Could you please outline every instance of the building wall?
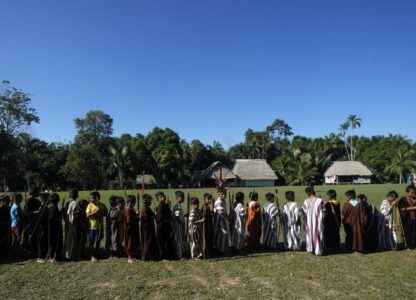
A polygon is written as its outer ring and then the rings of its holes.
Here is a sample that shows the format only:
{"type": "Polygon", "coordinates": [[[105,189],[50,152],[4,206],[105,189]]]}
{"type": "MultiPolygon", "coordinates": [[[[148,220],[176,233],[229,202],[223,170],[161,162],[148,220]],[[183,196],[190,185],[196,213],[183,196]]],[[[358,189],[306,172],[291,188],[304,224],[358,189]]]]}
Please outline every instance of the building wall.
{"type": "Polygon", "coordinates": [[[273,187],[274,185],[274,180],[245,180],[247,181],[243,181],[243,186],[248,187],[273,187]]]}

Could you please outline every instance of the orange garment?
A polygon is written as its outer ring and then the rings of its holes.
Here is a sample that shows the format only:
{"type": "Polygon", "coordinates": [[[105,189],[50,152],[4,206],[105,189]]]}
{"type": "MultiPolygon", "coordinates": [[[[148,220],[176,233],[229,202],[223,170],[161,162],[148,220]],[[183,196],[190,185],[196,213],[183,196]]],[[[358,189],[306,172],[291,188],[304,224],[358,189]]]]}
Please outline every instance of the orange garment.
{"type": "Polygon", "coordinates": [[[259,247],[260,245],[260,240],[262,233],[262,217],[261,206],[255,201],[251,201],[248,208],[247,207],[247,212],[246,223],[248,232],[247,241],[247,246],[250,247],[259,247]]]}

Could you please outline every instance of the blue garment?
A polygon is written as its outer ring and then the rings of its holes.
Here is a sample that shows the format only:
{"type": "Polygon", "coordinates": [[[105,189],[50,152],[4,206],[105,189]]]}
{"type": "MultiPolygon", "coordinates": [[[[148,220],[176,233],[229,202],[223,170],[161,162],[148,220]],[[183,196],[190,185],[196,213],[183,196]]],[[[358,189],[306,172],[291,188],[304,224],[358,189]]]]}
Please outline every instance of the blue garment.
{"type": "Polygon", "coordinates": [[[358,202],[357,200],[353,199],[352,199],[349,201],[350,203],[353,207],[357,206],[358,202]]]}
{"type": "Polygon", "coordinates": [[[11,227],[18,227],[21,225],[21,221],[20,218],[22,214],[22,210],[20,206],[15,203],[14,203],[11,208],[10,212],[11,216],[11,227]]]}

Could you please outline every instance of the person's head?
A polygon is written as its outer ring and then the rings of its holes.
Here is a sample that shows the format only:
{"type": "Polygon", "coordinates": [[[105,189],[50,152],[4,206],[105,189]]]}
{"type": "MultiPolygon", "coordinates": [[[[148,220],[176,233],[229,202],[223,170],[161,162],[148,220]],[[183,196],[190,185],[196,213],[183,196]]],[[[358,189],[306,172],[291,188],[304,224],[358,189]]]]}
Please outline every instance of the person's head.
{"type": "Polygon", "coordinates": [[[60,199],[58,194],[56,193],[51,193],[53,194],[49,195],[49,199],[48,199],[50,204],[55,205],[57,205],[60,199]]]}
{"type": "Polygon", "coordinates": [[[116,207],[117,203],[117,197],[113,195],[111,197],[110,195],[109,201],[110,207],[114,207],[112,208],[116,207]]]}
{"type": "Polygon", "coordinates": [[[386,198],[389,202],[392,202],[398,198],[398,193],[395,191],[391,191],[387,193],[386,198]]]}
{"type": "Polygon", "coordinates": [[[226,189],[222,187],[219,187],[217,190],[217,195],[220,200],[225,200],[226,198],[226,189]]]}
{"type": "Polygon", "coordinates": [[[87,200],[83,199],[81,200],[80,200],[78,204],[80,208],[82,211],[86,211],[87,207],[89,202],[87,200]]]}
{"type": "Polygon", "coordinates": [[[345,194],[346,200],[348,201],[356,198],[356,192],[353,190],[348,190],[345,194]]]}
{"type": "Polygon", "coordinates": [[[192,197],[190,200],[191,206],[194,210],[195,209],[199,207],[199,199],[196,197],[192,197]]]}
{"type": "Polygon", "coordinates": [[[123,209],[125,205],[125,203],[124,198],[120,197],[116,197],[116,207],[119,209],[123,209]]]}
{"type": "Polygon", "coordinates": [[[207,205],[211,205],[213,198],[213,196],[209,193],[205,193],[204,196],[204,204],[207,205]]]}
{"type": "Polygon", "coordinates": [[[308,187],[305,189],[305,193],[309,196],[308,197],[314,196],[316,195],[315,191],[313,187],[308,187]]]}
{"type": "Polygon", "coordinates": [[[38,197],[40,192],[40,189],[36,186],[31,186],[30,188],[29,186],[28,194],[32,197],[38,197]]]}
{"type": "Polygon", "coordinates": [[[367,202],[367,198],[366,195],[362,194],[361,194],[357,196],[357,200],[361,202],[367,202]]]}
{"type": "Polygon", "coordinates": [[[164,193],[159,191],[159,192],[156,193],[156,198],[159,203],[165,203],[166,201],[166,197],[164,193]]]}
{"type": "Polygon", "coordinates": [[[406,187],[406,194],[407,196],[412,198],[416,198],[416,187],[414,185],[410,185],[406,187]]]}
{"type": "Polygon", "coordinates": [[[327,191],[327,195],[330,201],[331,200],[336,200],[337,198],[337,194],[335,190],[331,189],[327,191]]]}
{"type": "Polygon", "coordinates": [[[3,195],[1,196],[0,197],[0,201],[3,207],[4,206],[9,206],[10,204],[10,197],[7,195],[3,195]]]}
{"type": "Polygon", "coordinates": [[[78,192],[77,190],[73,189],[69,191],[69,198],[73,200],[75,200],[79,197],[78,192]]]}
{"type": "Polygon", "coordinates": [[[176,191],[175,193],[176,201],[179,203],[183,203],[185,199],[185,194],[181,191],[176,191]]]}
{"type": "Polygon", "coordinates": [[[292,202],[295,201],[295,193],[292,191],[288,191],[285,193],[285,197],[288,202],[292,202]]]}
{"type": "Polygon", "coordinates": [[[143,200],[144,205],[149,206],[151,205],[152,197],[148,194],[144,194],[142,198],[143,200]]]}
{"type": "Polygon", "coordinates": [[[274,202],[274,194],[272,193],[267,193],[265,196],[266,201],[271,203],[274,202]]]}
{"type": "Polygon", "coordinates": [[[256,192],[251,192],[249,197],[250,199],[250,201],[258,201],[258,193],[256,192]]]}
{"type": "Polygon", "coordinates": [[[40,195],[40,199],[43,204],[44,204],[48,201],[50,194],[45,192],[46,193],[41,193],[40,195]]]}
{"type": "Polygon", "coordinates": [[[13,203],[17,203],[15,204],[20,205],[20,203],[21,203],[23,199],[22,194],[18,193],[14,193],[12,196],[12,199],[13,203]]]}
{"type": "Polygon", "coordinates": [[[240,192],[237,192],[235,196],[236,202],[239,203],[244,203],[244,193],[240,192]]]}
{"type": "Polygon", "coordinates": [[[91,192],[89,196],[89,199],[90,203],[97,204],[99,200],[99,193],[96,191],[92,192],[91,192]]]}
{"type": "Polygon", "coordinates": [[[129,195],[127,198],[127,206],[130,208],[134,208],[134,207],[136,203],[136,197],[133,195],[129,195]]]}

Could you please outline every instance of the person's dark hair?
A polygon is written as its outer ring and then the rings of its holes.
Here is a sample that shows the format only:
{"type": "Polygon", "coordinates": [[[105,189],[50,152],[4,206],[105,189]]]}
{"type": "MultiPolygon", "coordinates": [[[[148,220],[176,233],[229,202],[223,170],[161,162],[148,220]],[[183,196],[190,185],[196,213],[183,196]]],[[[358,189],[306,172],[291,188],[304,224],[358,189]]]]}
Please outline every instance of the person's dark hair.
{"type": "Polygon", "coordinates": [[[144,203],[150,203],[152,199],[152,197],[148,194],[144,194],[142,198],[144,203]]]}
{"type": "Polygon", "coordinates": [[[190,203],[193,205],[199,205],[199,199],[197,197],[193,197],[190,199],[190,203]]]}
{"type": "Polygon", "coordinates": [[[327,191],[327,196],[331,199],[336,199],[337,197],[337,192],[335,190],[331,189],[327,191]]]}
{"type": "Polygon", "coordinates": [[[136,201],[136,197],[133,195],[129,195],[127,198],[127,203],[135,203],[136,201]]]}
{"type": "Polygon", "coordinates": [[[52,204],[56,205],[59,201],[60,199],[58,194],[56,193],[52,193],[49,197],[49,202],[52,204]]]}
{"type": "Polygon", "coordinates": [[[79,195],[78,196],[78,191],[74,189],[73,189],[69,191],[69,198],[75,200],[77,199],[79,195]]]}
{"type": "Polygon", "coordinates": [[[204,199],[208,199],[207,198],[211,200],[213,199],[213,196],[209,193],[205,193],[204,195],[204,199]]]}
{"type": "Polygon", "coordinates": [[[160,192],[157,192],[155,196],[156,196],[157,200],[160,196],[164,196],[165,198],[165,194],[163,192],[159,191],[160,192]]]}
{"type": "Polygon", "coordinates": [[[345,196],[352,198],[350,199],[355,199],[356,197],[356,192],[353,190],[348,190],[345,194],[345,196]]]}
{"type": "Polygon", "coordinates": [[[117,197],[113,195],[111,197],[110,195],[109,202],[109,203],[111,207],[115,207],[117,204],[117,197]]]}
{"type": "Polygon", "coordinates": [[[13,193],[12,198],[13,201],[17,199],[23,199],[22,194],[20,193],[15,192],[17,193],[13,193]]]}
{"type": "Polygon", "coordinates": [[[295,199],[295,193],[292,191],[288,191],[285,193],[285,197],[288,201],[292,201],[292,203],[295,199]]]}
{"type": "Polygon", "coordinates": [[[179,197],[184,198],[185,196],[184,192],[180,191],[176,191],[175,194],[176,197],[179,197]]]}
{"type": "Polygon", "coordinates": [[[316,195],[315,191],[313,187],[308,187],[305,189],[305,193],[309,196],[314,196],[316,195]]]}
{"type": "Polygon", "coordinates": [[[100,195],[98,191],[92,191],[94,192],[90,192],[90,196],[98,200],[100,200],[100,195]]]}
{"type": "Polygon", "coordinates": [[[123,197],[116,197],[116,204],[123,203],[125,201],[123,197]]]}
{"type": "Polygon", "coordinates": [[[398,193],[397,192],[393,190],[393,191],[388,192],[387,195],[388,196],[393,197],[391,198],[397,199],[398,197],[398,193]]]}
{"type": "Polygon", "coordinates": [[[367,202],[367,196],[363,194],[361,194],[357,196],[357,199],[362,202],[367,202]]]}
{"type": "Polygon", "coordinates": [[[29,195],[35,197],[37,197],[38,196],[40,191],[39,187],[35,186],[30,186],[28,192],[29,195]]]}
{"type": "Polygon", "coordinates": [[[416,187],[413,185],[408,185],[406,188],[406,193],[413,192],[415,192],[416,191],[416,187]]]}
{"type": "Polygon", "coordinates": [[[273,201],[274,199],[274,194],[272,193],[266,193],[265,198],[267,201],[273,201]]]}
{"type": "Polygon", "coordinates": [[[244,199],[244,193],[240,192],[237,192],[235,196],[236,202],[241,203],[244,199]]]}
{"type": "Polygon", "coordinates": [[[48,201],[50,194],[46,192],[40,194],[40,199],[45,202],[48,201]]]}
{"type": "Polygon", "coordinates": [[[0,196],[0,201],[4,203],[5,202],[10,202],[10,197],[7,195],[4,195],[0,196]]]}
{"type": "Polygon", "coordinates": [[[78,204],[81,210],[85,211],[89,203],[87,200],[83,199],[81,200],[80,200],[78,204]]]}
{"type": "Polygon", "coordinates": [[[256,192],[251,192],[250,195],[250,200],[255,201],[259,200],[258,199],[258,193],[256,192]]]}

